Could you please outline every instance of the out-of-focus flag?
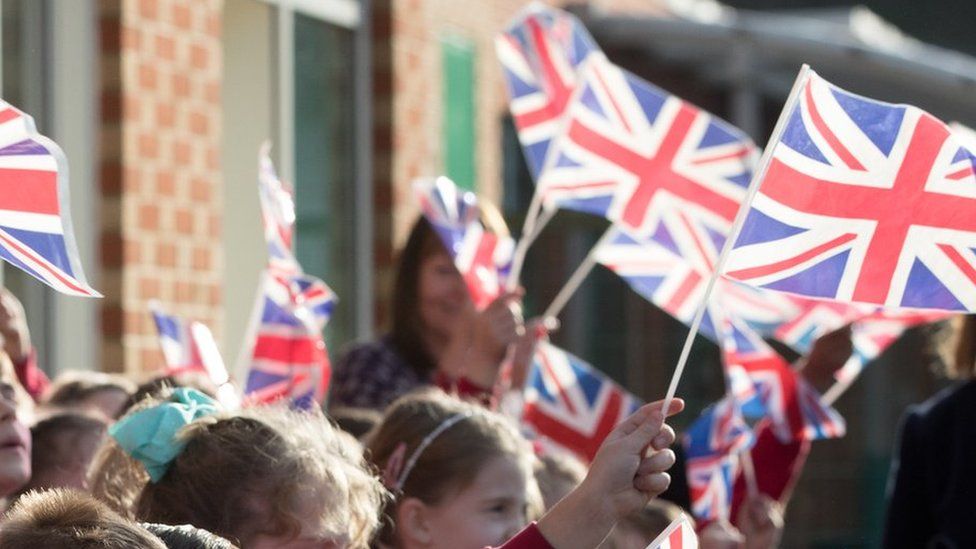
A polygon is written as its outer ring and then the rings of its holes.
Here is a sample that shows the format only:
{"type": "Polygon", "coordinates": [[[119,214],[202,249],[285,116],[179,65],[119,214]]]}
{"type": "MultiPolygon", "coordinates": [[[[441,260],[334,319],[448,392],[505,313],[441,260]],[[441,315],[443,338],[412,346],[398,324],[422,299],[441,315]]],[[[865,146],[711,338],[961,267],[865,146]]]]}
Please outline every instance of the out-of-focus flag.
{"type": "MultiPolygon", "coordinates": [[[[664,247],[659,240],[640,239],[618,228],[612,228],[613,233],[595,252],[595,260],[622,278],[640,295],[686,325],[691,323],[713,269],[708,252],[701,252],[708,241],[691,231],[679,234],[693,238],[671,239],[672,247],[664,247]]],[[[794,318],[799,311],[795,300],[788,296],[747,286],[720,277],[712,299],[713,304],[721,304],[722,308],[734,312],[738,317],[757,329],[770,331],[794,318]]],[[[699,332],[716,343],[720,342],[713,318],[712,306],[706,310],[699,332]]],[[[664,217],[682,219],[681,211],[665,212],[664,217]]]]}
{"type": "Polygon", "coordinates": [[[842,383],[851,383],[871,361],[877,358],[909,328],[942,320],[949,318],[950,314],[936,311],[891,310],[893,311],[879,311],[853,323],[851,331],[852,355],[844,365],[835,372],[835,379],[842,383]]]}
{"type": "Polygon", "coordinates": [[[102,297],[99,293],[88,285],[81,264],[70,221],[68,169],[66,156],[55,142],[38,133],[33,118],[0,99],[0,258],[64,294],[88,297],[102,297]]]}
{"type": "Polygon", "coordinates": [[[271,142],[265,142],[260,148],[258,167],[258,186],[265,240],[267,244],[270,268],[286,273],[300,273],[301,269],[293,252],[294,228],[296,216],[293,190],[290,185],[280,179],[277,174],[270,156],[271,142]]]}
{"type": "Polygon", "coordinates": [[[879,309],[875,306],[853,303],[846,303],[817,300],[782,294],[794,303],[797,311],[793,317],[770,330],[760,332],[766,336],[771,337],[789,346],[801,354],[809,353],[818,338],[828,333],[841,328],[857,320],[872,314],[879,309]]]}
{"type": "Polygon", "coordinates": [[[592,459],[603,440],[617,425],[640,407],[642,402],[586,362],[547,342],[543,341],[538,344],[524,392],[524,406],[522,420],[531,432],[575,453],[588,460],[592,459]]]}
{"type": "Polygon", "coordinates": [[[578,66],[591,54],[602,55],[592,38],[576,17],[564,11],[533,3],[517,15],[513,23],[496,38],[496,51],[502,66],[510,98],[510,108],[523,150],[533,177],[537,178],[543,166],[552,139],[561,130],[561,120],[576,86],[578,66]]]}
{"type": "Polygon", "coordinates": [[[245,388],[245,400],[249,403],[268,403],[287,398],[293,407],[307,409],[320,405],[326,395],[331,374],[331,365],[322,332],[336,301],[335,295],[322,281],[308,275],[281,275],[266,271],[263,275],[249,333],[245,340],[247,344],[245,356],[248,372],[245,388]]]}
{"type": "Polygon", "coordinates": [[[699,545],[694,526],[690,521],[686,515],[682,513],[679,517],[672,522],[658,537],[648,545],[646,549],[697,549],[699,545]]]}
{"type": "Polygon", "coordinates": [[[701,521],[729,519],[735,476],[738,470],[739,453],[749,450],[755,441],[752,431],[744,421],[737,398],[728,396],[703,411],[701,415],[685,432],[682,440],[685,451],[686,465],[693,514],[701,521]]]}
{"type": "Polygon", "coordinates": [[[217,390],[218,398],[225,406],[236,407],[239,403],[239,398],[230,383],[230,377],[210,329],[202,322],[186,319],[166,313],[158,302],[152,300],[149,307],[156,326],[167,374],[177,374],[185,372],[199,372],[208,376],[217,390]]]}
{"type": "Polygon", "coordinates": [[[465,281],[470,294],[477,309],[483,309],[503,292],[506,278],[511,265],[514,243],[509,237],[497,235],[486,230],[479,219],[480,211],[474,193],[462,190],[446,177],[419,179],[414,182],[414,192],[423,214],[445,245],[455,264],[465,281]]]}
{"type": "Polygon", "coordinates": [[[772,421],[771,427],[779,440],[785,443],[791,440],[811,440],[842,437],[846,431],[844,419],[832,408],[822,403],[820,395],[773,349],[757,334],[734,319],[726,318],[723,342],[723,357],[732,393],[739,401],[745,414],[752,417],[762,414],[772,421]]]}
{"type": "Polygon", "coordinates": [[[815,297],[899,307],[976,311],[976,156],[940,121],[916,107],[878,102],[843,90],[809,71],[801,85],[796,105],[782,115],[786,127],[778,141],[770,144],[772,156],[724,271],[728,276],[756,286],[815,297]]]}
{"type": "Polygon", "coordinates": [[[615,66],[602,57],[593,57],[585,63],[580,72],[579,89],[567,111],[565,131],[555,139],[545,168],[537,183],[545,206],[573,209],[604,216],[639,237],[657,239],[665,246],[674,245],[674,240],[704,238],[710,253],[709,261],[714,264],[743,198],[752,173],[757,151],[750,139],[739,130],[686,102],[615,66]],[[669,212],[682,211],[681,217],[672,215],[669,223],[663,223],[669,212]]]}

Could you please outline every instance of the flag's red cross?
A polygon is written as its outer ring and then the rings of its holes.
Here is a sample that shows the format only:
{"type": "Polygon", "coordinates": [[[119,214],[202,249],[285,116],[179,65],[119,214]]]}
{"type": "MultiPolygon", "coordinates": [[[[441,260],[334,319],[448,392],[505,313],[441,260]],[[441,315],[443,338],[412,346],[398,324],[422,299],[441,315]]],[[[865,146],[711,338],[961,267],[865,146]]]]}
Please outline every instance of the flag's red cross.
{"type": "MultiPolygon", "coordinates": [[[[577,119],[573,119],[569,131],[570,140],[594,154],[605,158],[638,177],[638,183],[626,201],[620,220],[631,229],[641,229],[654,196],[660,191],[665,191],[686,201],[699,204],[730,221],[735,218],[739,205],[739,201],[719,193],[709,187],[674,170],[673,165],[675,158],[689,137],[689,133],[697,118],[704,114],[682,101],[667,133],[663,138],[658,149],[649,156],[645,156],[608,138],[589,128],[577,119]]],[[[614,98],[615,91],[608,87],[599,71],[594,70],[596,78],[624,127],[629,132],[626,117],[614,98]]],[[[714,158],[705,159],[700,162],[724,160],[729,154],[714,158]]],[[[734,152],[733,156],[743,156],[749,152],[743,147],[742,151],[734,152]]]]}
{"type": "MultiPolygon", "coordinates": [[[[906,151],[890,188],[880,188],[840,184],[817,178],[796,169],[774,157],[760,191],[775,201],[800,211],[823,216],[877,221],[851,298],[855,301],[884,304],[909,231],[912,226],[923,226],[976,233],[976,199],[924,190],[925,184],[949,133],[945,126],[926,113],[921,113],[906,151]]],[[[736,278],[748,279],[780,271],[803,263],[830,249],[840,247],[857,238],[856,234],[848,233],[795,257],[766,266],[747,269],[728,274],[736,278]]],[[[808,84],[804,97],[805,105],[817,130],[824,136],[830,147],[851,169],[864,170],[821,118],[815,104],[808,84]]],[[[951,247],[943,245],[939,247],[975,285],[976,271],[951,247]]],[[[958,174],[951,174],[950,179],[959,180],[958,174]]]]}
{"type": "MultiPolygon", "coordinates": [[[[525,414],[527,420],[534,424],[539,432],[561,444],[578,451],[589,459],[593,458],[605,438],[615,427],[620,416],[623,404],[620,392],[616,390],[611,390],[606,404],[602,409],[602,413],[591,434],[587,434],[543,413],[538,413],[537,408],[531,407],[527,408],[525,414]]],[[[559,378],[545,353],[539,353],[542,367],[545,371],[544,375],[555,383],[558,396],[570,414],[575,415],[579,413],[568,396],[567,391],[559,382],[559,378]]]]}
{"type": "Polygon", "coordinates": [[[516,115],[516,122],[519,128],[527,128],[556,118],[564,111],[573,91],[573,86],[563,80],[562,76],[556,66],[554,56],[558,53],[551,51],[549,36],[535,17],[531,17],[526,22],[537,51],[540,65],[540,79],[539,86],[540,90],[546,97],[545,103],[537,109],[516,115]]]}

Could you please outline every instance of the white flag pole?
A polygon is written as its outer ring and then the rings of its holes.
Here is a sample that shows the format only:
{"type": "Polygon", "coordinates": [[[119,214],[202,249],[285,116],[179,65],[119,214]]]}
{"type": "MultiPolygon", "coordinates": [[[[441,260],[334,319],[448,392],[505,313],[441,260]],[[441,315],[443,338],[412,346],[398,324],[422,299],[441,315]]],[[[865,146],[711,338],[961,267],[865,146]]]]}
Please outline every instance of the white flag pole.
{"type": "Polygon", "coordinates": [[[520,275],[528,249],[555,213],[555,209],[545,209],[542,204],[541,193],[537,188],[530,205],[520,238],[514,251],[511,271],[506,283],[506,291],[510,292],[515,290],[519,283],[520,275]],[[543,215],[538,215],[541,210],[543,215]]]}
{"type": "Polygon", "coordinates": [[[542,319],[556,319],[570,298],[579,287],[595,265],[596,261],[596,253],[616,232],[615,228],[612,224],[591,249],[585,258],[548,307],[543,315],[542,319]]]}
{"type": "Polygon", "coordinates": [[[742,204],[739,209],[731,230],[713,270],[693,320],[669,386],[664,402],[663,410],[668,410],[676,392],[678,383],[683,373],[692,345],[697,334],[711,295],[729,254],[738,236],[754,196],[758,190],[759,184],[767,172],[775,145],[780,139],[785,129],[786,123],[797,101],[801,89],[808,78],[809,66],[804,64],[801,68],[788,97],[783,110],[772,133],[759,163],[759,167],[754,175],[742,204]]]}

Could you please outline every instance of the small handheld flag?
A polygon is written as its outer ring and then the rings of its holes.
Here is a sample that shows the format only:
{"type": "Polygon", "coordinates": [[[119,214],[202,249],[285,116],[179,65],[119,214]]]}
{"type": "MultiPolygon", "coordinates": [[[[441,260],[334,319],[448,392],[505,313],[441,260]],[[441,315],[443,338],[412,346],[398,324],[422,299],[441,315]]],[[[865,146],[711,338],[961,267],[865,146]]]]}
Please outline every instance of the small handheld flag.
{"type": "Polygon", "coordinates": [[[698,539],[691,521],[683,513],[674,521],[653,541],[648,545],[646,549],[698,549],[698,539]]]}
{"type": "Polygon", "coordinates": [[[32,118],[4,101],[0,100],[0,258],[60,292],[65,294],[88,297],[102,297],[99,293],[88,285],[82,267],[71,226],[67,159],[58,144],[38,133],[32,118]]]}

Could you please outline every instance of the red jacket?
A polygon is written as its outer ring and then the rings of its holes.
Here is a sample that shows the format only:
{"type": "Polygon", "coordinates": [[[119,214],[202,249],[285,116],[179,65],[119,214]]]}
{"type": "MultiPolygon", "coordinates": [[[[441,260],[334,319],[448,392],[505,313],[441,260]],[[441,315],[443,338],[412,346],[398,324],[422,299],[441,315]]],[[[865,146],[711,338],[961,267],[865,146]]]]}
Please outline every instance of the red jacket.
{"type": "Polygon", "coordinates": [[[497,549],[554,549],[550,543],[545,539],[539,531],[536,523],[533,522],[512,538],[507,541],[497,549]]]}

